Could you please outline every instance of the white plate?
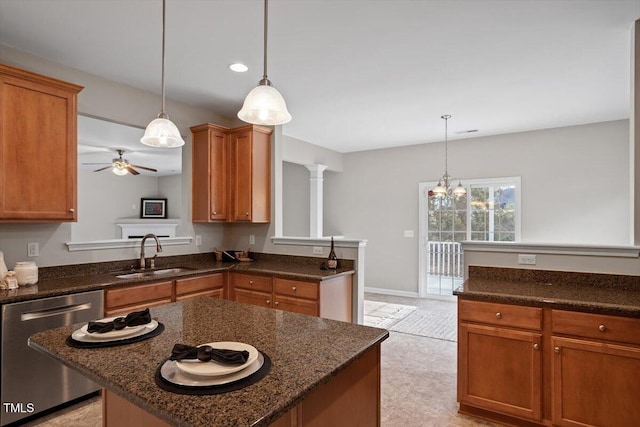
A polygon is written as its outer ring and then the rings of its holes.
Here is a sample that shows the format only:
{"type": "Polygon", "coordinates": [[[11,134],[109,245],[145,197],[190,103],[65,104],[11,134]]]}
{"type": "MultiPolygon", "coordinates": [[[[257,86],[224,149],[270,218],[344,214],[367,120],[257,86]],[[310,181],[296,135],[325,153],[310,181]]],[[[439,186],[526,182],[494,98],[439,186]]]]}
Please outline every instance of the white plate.
{"type": "Polygon", "coordinates": [[[73,332],[71,336],[74,340],[82,342],[91,342],[89,343],[103,342],[116,341],[133,338],[139,336],[147,334],[153,331],[158,327],[158,323],[156,320],[152,320],[151,322],[145,325],[140,325],[140,329],[136,331],[133,334],[122,337],[106,339],[98,335],[105,335],[103,334],[90,334],[83,331],[84,327],[73,332]]]}
{"type": "Polygon", "coordinates": [[[241,370],[247,367],[257,359],[259,353],[255,347],[244,343],[234,342],[214,342],[200,345],[208,345],[216,349],[226,349],[240,351],[246,350],[250,353],[246,363],[239,365],[230,365],[219,363],[215,361],[202,362],[196,359],[184,360],[176,363],[177,367],[184,372],[192,375],[203,376],[218,376],[227,375],[241,370]]]}
{"type": "MultiPolygon", "coordinates": [[[[133,335],[143,330],[147,324],[130,327],[126,327],[120,330],[113,330],[108,332],[102,333],[88,333],[88,323],[80,329],[80,331],[89,336],[95,339],[100,340],[110,340],[119,339],[133,335]]],[[[123,317],[121,316],[116,316],[114,317],[108,317],[97,321],[100,322],[108,322],[112,321],[118,317],[123,317]]]]}
{"type": "Polygon", "coordinates": [[[264,365],[264,359],[263,355],[259,353],[257,359],[248,366],[237,372],[222,376],[210,377],[195,376],[181,371],[177,366],[178,362],[168,360],[162,365],[160,372],[161,376],[168,381],[174,384],[186,386],[213,386],[226,384],[243,379],[258,371],[264,365]]]}

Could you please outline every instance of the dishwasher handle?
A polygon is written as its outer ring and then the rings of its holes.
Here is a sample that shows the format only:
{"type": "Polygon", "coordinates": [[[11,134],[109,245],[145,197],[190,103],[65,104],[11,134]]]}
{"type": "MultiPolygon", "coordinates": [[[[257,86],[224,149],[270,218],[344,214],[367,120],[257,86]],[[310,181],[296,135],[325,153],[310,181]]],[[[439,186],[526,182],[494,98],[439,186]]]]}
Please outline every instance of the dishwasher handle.
{"type": "Polygon", "coordinates": [[[76,304],[34,311],[29,312],[21,313],[21,321],[27,321],[60,315],[62,315],[80,311],[88,310],[92,308],[92,302],[85,302],[87,303],[76,304]]]}

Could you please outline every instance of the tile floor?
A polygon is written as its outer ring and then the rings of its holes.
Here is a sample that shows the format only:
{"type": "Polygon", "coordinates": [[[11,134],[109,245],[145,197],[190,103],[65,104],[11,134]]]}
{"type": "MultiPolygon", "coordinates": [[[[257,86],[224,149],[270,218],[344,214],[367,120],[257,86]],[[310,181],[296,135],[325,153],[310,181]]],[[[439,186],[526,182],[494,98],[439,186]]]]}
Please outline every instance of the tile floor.
{"type": "MultiPolygon", "coordinates": [[[[381,415],[382,427],[462,427],[491,426],[495,425],[458,414],[456,398],[456,360],[457,344],[453,342],[391,331],[390,336],[382,345],[382,402],[381,415]]],[[[27,427],[99,427],[102,421],[100,398],[94,398],[47,417],[27,424],[27,427]]],[[[417,310],[427,310],[435,304],[442,304],[442,301],[387,296],[375,294],[367,294],[364,298],[377,301],[385,301],[396,304],[415,306],[417,310]]],[[[456,307],[450,303],[449,307],[456,307]]]]}

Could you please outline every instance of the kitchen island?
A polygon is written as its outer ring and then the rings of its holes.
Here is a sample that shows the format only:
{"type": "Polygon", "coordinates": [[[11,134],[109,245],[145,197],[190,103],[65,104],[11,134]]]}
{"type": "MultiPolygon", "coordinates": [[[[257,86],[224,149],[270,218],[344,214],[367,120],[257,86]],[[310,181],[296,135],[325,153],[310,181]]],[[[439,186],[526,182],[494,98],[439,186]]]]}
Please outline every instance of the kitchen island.
{"type": "Polygon", "coordinates": [[[151,339],[128,345],[96,349],[79,349],[66,346],[65,340],[79,325],[64,327],[36,334],[30,338],[29,345],[78,371],[105,388],[104,425],[157,425],[202,426],[273,426],[380,425],[380,345],[389,335],[385,330],[205,297],[151,308],[151,316],[166,326],[163,333],[151,339]],[[271,358],[272,369],[261,381],[240,390],[221,394],[200,396],[177,394],[160,389],[153,380],[156,369],[170,354],[175,343],[195,345],[218,341],[237,341],[252,345],[271,358]]]}

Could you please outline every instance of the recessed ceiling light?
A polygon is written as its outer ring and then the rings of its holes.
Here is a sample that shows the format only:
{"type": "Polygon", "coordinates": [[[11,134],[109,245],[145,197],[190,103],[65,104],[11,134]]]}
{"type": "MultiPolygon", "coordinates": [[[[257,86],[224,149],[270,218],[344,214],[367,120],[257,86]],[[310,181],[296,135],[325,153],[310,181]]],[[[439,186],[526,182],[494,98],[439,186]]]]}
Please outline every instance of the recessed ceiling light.
{"type": "Polygon", "coordinates": [[[232,71],[242,73],[247,71],[248,69],[249,68],[245,65],[241,63],[233,63],[228,66],[232,71]]]}

